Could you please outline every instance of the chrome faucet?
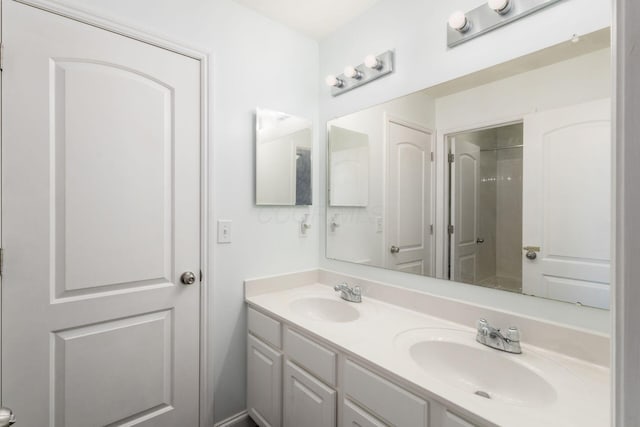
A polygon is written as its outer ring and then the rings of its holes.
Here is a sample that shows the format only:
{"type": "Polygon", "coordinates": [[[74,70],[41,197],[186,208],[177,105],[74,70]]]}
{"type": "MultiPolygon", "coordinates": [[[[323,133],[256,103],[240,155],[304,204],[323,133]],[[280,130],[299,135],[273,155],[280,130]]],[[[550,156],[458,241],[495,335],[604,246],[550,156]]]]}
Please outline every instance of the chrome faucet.
{"type": "Polygon", "coordinates": [[[334,286],[334,290],[337,292],[341,292],[340,297],[347,301],[357,303],[362,303],[362,295],[361,288],[358,286],[351,287],[346,283],[342,283],[334,286]]]}
{"type": "Polygon", "coordinates": [[[520,333],[517,327],[510,327],[504,336],[500,329],[493,328],[484,318],[477,321],[477,332],[476,341],[482,344],[492,348],[511,353],[519,354],[522,353],[520,342],[520,333]]]}

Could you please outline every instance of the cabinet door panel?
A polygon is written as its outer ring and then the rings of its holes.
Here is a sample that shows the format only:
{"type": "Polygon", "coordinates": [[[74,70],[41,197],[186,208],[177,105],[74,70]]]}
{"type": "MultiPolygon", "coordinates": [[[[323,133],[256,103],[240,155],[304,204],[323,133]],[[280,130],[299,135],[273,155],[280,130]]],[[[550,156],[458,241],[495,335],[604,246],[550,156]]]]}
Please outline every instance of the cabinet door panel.
{"type": "Polygon", "coordinates": [[[343,406],[343,427],[390,427],[387,425],[380,421],[372,415],[348,400],[345,400],[343,406]]]}
{"type": "Polygon", "coordinates": [[[262,427],[281,427],[281,403],[282,395],[281,391],[282,355],[249,333],[248,338],[248,352],[247,361],[248,365],[247,404],[249,415],[262,427]]]}
{"type": "Polygon", "coordinates": [[[284,427],[336,427],[336,391],[330,388],[288,360],[285,365],[284,386],[284,427]]]}

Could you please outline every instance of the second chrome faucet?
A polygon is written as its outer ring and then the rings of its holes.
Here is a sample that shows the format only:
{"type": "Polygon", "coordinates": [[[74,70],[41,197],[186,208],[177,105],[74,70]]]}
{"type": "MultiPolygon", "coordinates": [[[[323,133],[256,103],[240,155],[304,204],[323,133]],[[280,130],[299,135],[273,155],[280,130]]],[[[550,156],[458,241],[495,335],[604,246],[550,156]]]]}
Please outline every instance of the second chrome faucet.
{"type": "Polygon", "coordinates": [[[510,327],[504,335],[501,330],[493,327],[484,319],[480,319],[477,323],[477,332],[476,341],[492,348],[511,353],[519,354],[522,353],[520,342],[520,333],[517,327],[510,327]]]}
{"type": "Polygon", "coordinates": [[[341,298],[347,301],[357,303],[362,303],[362,294],[361,289],[358,285],[351,287],[346,283],[342,283],[334,286],[334,290],[341,293],[341,298]]]}

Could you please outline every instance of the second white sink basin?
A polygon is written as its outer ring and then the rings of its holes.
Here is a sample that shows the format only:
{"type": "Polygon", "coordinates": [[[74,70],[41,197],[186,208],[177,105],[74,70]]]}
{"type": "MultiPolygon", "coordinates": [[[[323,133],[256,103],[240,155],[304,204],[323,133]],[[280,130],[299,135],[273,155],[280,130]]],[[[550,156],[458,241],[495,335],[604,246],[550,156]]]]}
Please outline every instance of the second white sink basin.
{"type": "Polygon", "coordinates": [[[349,322],[357,320],[360,316],[360,312],[348,302],[339,300],[319,297],[306,297],[291,302],[290,307],[294,313],[308,317],[314,320],[333,322],[349,322]]]}
{"type": "Polygon", "coordinates": [[[466,392],[490,400],[506,404],[539,407],[553,404],[557,399],[557,393],[553,386],[534,369],[523,360],[536,357],[532,355],[516,355],[506,353],[477,344],[473,335],[463,331],[440,329],[422,331],[422,336],[418,336],[412,331],[414,338],[404,344],[413,361],[426,373],[432,377],[466,392]]]}

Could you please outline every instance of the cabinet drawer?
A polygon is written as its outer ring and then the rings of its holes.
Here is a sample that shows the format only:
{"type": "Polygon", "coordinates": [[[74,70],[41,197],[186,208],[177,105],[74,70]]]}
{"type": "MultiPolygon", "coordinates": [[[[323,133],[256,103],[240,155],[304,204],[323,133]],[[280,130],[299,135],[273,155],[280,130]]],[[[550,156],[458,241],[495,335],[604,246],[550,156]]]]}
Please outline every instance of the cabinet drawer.
{"type": "Polygon", "coordinates": [[[248,308],[248,328],[251,333],[259,337],[268,343],[278,348],[282,348],[281,326],[279,322],[251,308],[248,308]]]}
{"type": "Polygon", "coordinates": [[[363,409],[346,399],[343,404],[343,427],[390,427],[386,424],[385,424],[363,409]]]}
{"type": "Polygon", "coordinates": [[[446,410],[444,417],[443,427],[477,427],[456,415],[446,410]]]}
{"type": "Polygon", "coordinates": [[[288,357],[331,386],[336,386],[336,354],[297,332],[288,328],[285,331],[284,344],[285,352],[288,357]]]}
{"type": "Polygon", "coordinates": [[[399,427],[428,427],[429,413],[428,402],[414,395],[351,361],[347,360],[344,366],[344,391],[351,398],[393,425],[399,427]]]}

